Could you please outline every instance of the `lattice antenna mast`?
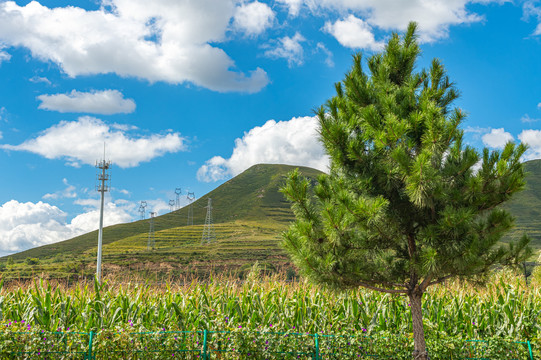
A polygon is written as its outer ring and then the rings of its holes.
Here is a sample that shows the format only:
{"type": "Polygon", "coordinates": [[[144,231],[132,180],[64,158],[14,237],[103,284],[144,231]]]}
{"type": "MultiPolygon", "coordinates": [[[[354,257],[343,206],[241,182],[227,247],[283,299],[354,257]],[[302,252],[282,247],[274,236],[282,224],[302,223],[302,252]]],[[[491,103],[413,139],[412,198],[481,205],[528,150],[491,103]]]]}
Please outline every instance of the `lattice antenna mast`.
{"type": "Polygon", "coordinates": [[[175,209],[176,210],[180,209],[180,202],[181,188],[176,188],[175,191],[176,196],[175,209]]]}
{"type": "Polygon", "coordinates": [[[101,279],[102,273],[101,269],[102,251],[103,227],[104,203],[105,192],[110,191],[110,174],[107,173],[111,167],[111,161],[105,161],[105,145],[104,143],[104,156],[102,160],[96,163],[96,168],[98,168],[98,177],[97,175],[98,183],[96,190],[101,194],[100,213],[99,226],[98,239],[97,262],[96,278],[99,283],[101,283],[101,279]]]}
{"type": "Polygon", "coordinates": [[[211,198],[208,198],[207,213],[201,241],[201,244],[205,243],[209,244],[216,241],[216,237],[212,216],[212,202],[211,198]]]}
{"type": "Polygon", "coordinates": [[[156,212],[150,212],[149,233],[147,245],[147,249],[148,251],[156,249],[155,248],[155,243],[154,224],[154,219],[156,215],[156,212]]]}
{"type": "Polygon", "coordinates": [[[169,204],[170,210],[171,211],[175,210],[175,206],[176,204],[175,200],[169,200],[169,204]]]}
{"type": "Polygon", "coordinates": [[[192,204],[196,197],[195,196],[194,192],[188,192],[187,195],[187,199],[189,204],[188,207],[188,215],[187,224],[188,226],[193,225],[193,204],[192,204]]]}
{"type": "Polygon", "coordinates": [[[147,202],[142,200],[139,208],[139,212],[141,216],[141,220],[143,220],[145,219],[145,215],[147,204],[147,202]]]}

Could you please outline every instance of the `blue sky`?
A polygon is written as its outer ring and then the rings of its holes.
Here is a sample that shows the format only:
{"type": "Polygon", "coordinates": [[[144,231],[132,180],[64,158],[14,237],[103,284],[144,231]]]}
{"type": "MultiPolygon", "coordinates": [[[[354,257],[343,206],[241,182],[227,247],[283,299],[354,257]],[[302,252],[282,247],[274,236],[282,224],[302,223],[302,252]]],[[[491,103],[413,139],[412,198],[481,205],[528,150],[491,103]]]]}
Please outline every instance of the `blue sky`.
{"type": "Polygon", "coordinates": [[[0,256],[68,238],[96,229],[98,222],[95,161],[101,159],[106,142],[106,158],[112,160],[112,190],[107,196],[106,224],[137,220],[140,200],[148,203],[147,212],[167,213],[176,187],[181,187],[183,205],[188,190],[200,196],[256,163],[281,163],[326,168],[328,160],[315,136],[316,123],[312,111],[334,94],[334,85],[351,66],[351,55],[360,50],[367,56],[380,50],[392,32],[402,32],[410,20],[419,22],[422,53],[418,68],[427,67],[434,56],[441,60],[463,96],[455,103],[469,114],[464,126],[467,142],[480,149],[485,145],[495,150],[509,140],[527,142],[531,147],[524,160],[541,158],[541,1],[512,1],[286,0],[263,1],[219,0],[140,0],[46,1],[0,1],[0,159],[2,166],[0,201],[0,256]]]}

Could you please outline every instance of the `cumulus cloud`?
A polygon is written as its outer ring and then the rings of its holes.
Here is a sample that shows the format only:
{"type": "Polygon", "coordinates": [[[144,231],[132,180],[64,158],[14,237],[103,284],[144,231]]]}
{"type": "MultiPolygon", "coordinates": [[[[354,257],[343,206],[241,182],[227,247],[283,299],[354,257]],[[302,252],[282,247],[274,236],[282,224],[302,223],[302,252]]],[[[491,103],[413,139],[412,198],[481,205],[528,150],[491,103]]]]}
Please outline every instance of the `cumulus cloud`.
{"type": "Polygon", "coordinates": [[[246,4],[243,3],[238,6],[235,12],[233,26],[237,29],[244,32],[249,36],[255,36],[260,34],[273,24],[275,15],[271,8],[266,4],[256,1],[246,4]]]}
{"type": "Polygon", "coordinates": [[[341,45],[354,49],[360,49],[381,50],[385,45],[381,42],[377,42],[374,37],[371,27],[364,21],[358,18],[353,15],[349,15],[346,19],[336,21],[333,25],[330,21],[325,23],[324,30],[336,38],[341,45]]]}
{"type": "Polygon", "coordinates": [[[529,19],[530,17],[534,17],[538,21],[538,25],[537,26],[532,34],[534,36],[536,36],[541,35],[541,7],[537,6],[538,5],[538,1],[527,0],[523,4],[524,19],[529,19]]]}
{"type": "Polygon", "coordinates": [[[272,47],[265,51],[265,55],[272,58],[283,58],[287,60],[289,68],[295,65],[302,65],[304,60],[304,52],[301,43],[305,41],[305,38],[298,32],[292,37],[286,36],[280,39],[274,44],[275,46],[268,45],[265,47],[272,47]]]}
{"type": "Polygon", "coordinates": [[[190,83],[216,91],[257,92],[269,82],[266,72],[259,67],[246,73],[235,69],[234,61],[216,44],[226,40],[226,32],[235,11],[235,0],[202,0],[198,1],[182,0],[172,2],[168,0],[103,0],[100,10],[90,11],[73,6],[50,8],[33,1],[22,7],[12,1],[0,2],[0,41],[8,46],[24,47],[29,49],[34,58],[55,63],[69,76],[114,73],[120,76],[145,79],[151,82],[162,81],[173,84],[190,83]]]}
{"type": "Polygon", "coordinates": [[[288,9],[289,15],[294,17],[298,15],[303,4],[303,0],[277,0],[278,3],[281,3],[285,5],[288,9]]]}
{"type": "Polygon", "coordinates": [[[38,108],[64,113],[68,112],[81,113],[79,112],[107,115],[122,113],[131,113],[135,110],[136,105],[133,99],[124,99],[123,94],[117,90],[109,90],[86,92],[80,92],[72,89],[71,93],[65,94],[55,94],[49,95],[45,94],[37,97],[41,102],[38,108]]]}
{"type": "Polygon", "coordinates": [[[524,155],[525,160],[541,159],[541,130],[536,130],[530,129],[528,130],[523,130],[518,136],[519,140],[529,145],[529,149],[527,151],[524,155]]]}
{"type": "Polygon", "coordinates": [[[403,31],[410,21],[415,21],[419,24],[421,37],[423,41],[431,42],[448,36],[449,27],[453,25],[466,24],[481,21],[482,17],[466,9],[468,4],[479,2],[471,0],[438,0],[424,1],[416,0],[412,1],[394,0],[305,0],[301,1],[287,0],[279,1],[290,5],[290,15],[297,13],[303,3],[313,14],[323,14],[327,17],[330,9],[342,14],[355,14],[362,17],[367,24],[386,31],[391,30],[403,31]]]}
{"type": "Polygon", "coordinates": [[[326,65],[330,67],[334,67],[333,55],[332,52],[327,49],[323,43],[319,42],[318,44],[317,42],[317,51],[319,52],[323,52],[326,56],[325,60],[324,61],[326,65]]]}
{"type": "Polygon", "coordinates": [[[318,120],[313,117],[297,117],[287,121],[281,121],[269,120],[262,126],[251,129],[241,138],[236,139],[233,153],[228,160],[218,155],[210,159],[198,170],[197,175],[198,180],[208,182],[221,180],[238,174],[255,164],[261,163],[284,164],[312,167],[324,171],[328,170],[329,158],[325,153],[324,149],[318,138],[318,120]]]}
{"type": "Polygon", "coordinates": [[[137,166],[142,162],[146,162],[165,154],[185,150],[184,138],[178,133],[154,134],[146,136],[131,135],[127,130],[109,125],[98,119],[84,115],[76,121],[63,121],[47,129],[35,138],[26,141],[18,145],[0,145],[4,150],[28,151],[45,157],[49,159],[57,159],[62,158],[67,160],[69,165],[78,166],[82,163],[85,164],[94,165],[95,161],[103,157],[103,145],[105,141],[107,157],[113,160],[113,164],[124,168],[137,166]]]}
{"type": "Polygon", "coordinates": [[[41,77],[36,75],[29,79],[30,82],[37,83],[44,83],[48,85],[52,85],[51,81],[47,78],[45,77],[41,77]]]}
{"type": "Polygon", "coordinates": [[[492,148],[503,148],[507,142],[514,140],[513,136],[508,132],[506,132],[502,127],[497,129],[493,129],[488,133],[487,133],[482,136],[482,140],[485,145],[492,148]]]}
{"type": "Polygon", "coordinates": [[[70,198],[75,198],[77,195],[75,186],[69,184],[66,178],[62,179],[64,185],[66,186],[65,189],[58,191],[54,193],[49,193],[45,194],[42,198],[45,199],[49,199],[70,198]]]}
{"type": "Polygon", "coordinates": [[[0,64],[5,61],[9,61],[11,59],[11,55],[8,53],[2,50],[1,46],[0,49],[0,64]]]}
{"type": "Polygon", "coordinates": [[[530,123],[537,122],[541,119],[537,118],[532,118],[527,114],[526,114],[521,118],[521,122],[526,123],[530,123]]]}
{"type": "MultiPolygon", "coordinates": [[[[36,203],[28,202],[22,203],[12,199],[0,206],[0,240],[1,256],[35,247],[53,243],[71,238],[97,229],[99,225],[99,211],[95,210],[79,215],[67,222],[67,214],[57,207],[40,201],[36,203]]],[[[104,210],[104,225],[107,226],[129,221],[132,217],[123,209],[118,207],[113,203],[108,203],[104,210]]]]}

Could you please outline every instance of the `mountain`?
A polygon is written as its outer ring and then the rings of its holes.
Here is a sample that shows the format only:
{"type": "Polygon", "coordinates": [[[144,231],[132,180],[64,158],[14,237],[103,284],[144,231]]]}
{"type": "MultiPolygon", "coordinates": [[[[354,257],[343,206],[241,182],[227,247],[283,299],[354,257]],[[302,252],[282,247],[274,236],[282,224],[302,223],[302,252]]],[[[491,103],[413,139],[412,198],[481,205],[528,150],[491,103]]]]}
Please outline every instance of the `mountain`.
{"type": "MultiPolygon", "coordinates": [[[[188,207],[154,218],[155,250],[148,250],[150,219],[106,227],[104,231],[103,266],[105,275],[132,275],[136,273],[147,279],[173,278],[187,274],[206,276],[210,272],[236,272],[241,274],[256,261],[269,268],[286,271],[291,268],[289,260],[279,245],[281,233],[294,218],[289,204],[278,190],[284,183],[287,174],[296,166],[259,164],[250,168],[199,199],[192,204],[194,225],[187,226],[188,207]],[[213,215],[217,241],[209,245],[201,241],[208,197],[212,199],[213,215]]],[[[6,269],[4,257],[0,263],[5,278],[28,278],[41,273],[54,278],[92,277],[95,272],[97,230],[72,239],[28,250],[10,256],[16,263],[6,269]]],[[[541,160],[525,162],[527,187],[504,206],[516,216],[516,227],[504,238],[504,242],[520,237],[526,231],[532,238],[532,246],[537,250],[541,249],[541,160]]],[[[320,172],[312,168],[299,167],[300,172],[315,182],[320,172]]]]}
{"type": "MultiPolygon", "coordinates": [[[[294,218],[289,204],[278,190],[284,184],[288,172],[298,167],[302,174],[314,181],[321,172],[311,168],[282,165],[259,164],[252,167],[192,203],[194,225],[187,226],[188,207],[153,218],[155,250],[148,250],[150,219],[106,227],[103,233],[103,274],[119,274],[136,271],[144,275],[151,272],[158,277],[190,273],[199,275],[208,272],[210,267],[215,271],[235,271],[244,266],[249,266],[257,260],[272,268],[288,266],[288,260],[279,245],[280,234],[294,218]],[[217,240],[215,244],[202,244],[201,240],[209,198],[212,198],[212,212],[217,240]]],[[[46,273],[53,277],[90,276],[94,273],[97,243],[97,230],[75,238],[27,250],[10,256],[16,264],[5,271],[8,276],[26,278],[38,273],[46,273]],[[38,264],[27,267],[27,262],[38,264]]]]}
{"type": "Polygon", "coordinates": [[[532,239],[532,247],[537,250],[541,250],[541,160],[534,160],[523,163],[527,173],[526,180],[526,186],[524,190],[513,197],[505,206],[515,217],[515,227],[510,233],[505,236],[505,240],[516,239],[520,237],[525,233],[529,235],[532,239]]]}

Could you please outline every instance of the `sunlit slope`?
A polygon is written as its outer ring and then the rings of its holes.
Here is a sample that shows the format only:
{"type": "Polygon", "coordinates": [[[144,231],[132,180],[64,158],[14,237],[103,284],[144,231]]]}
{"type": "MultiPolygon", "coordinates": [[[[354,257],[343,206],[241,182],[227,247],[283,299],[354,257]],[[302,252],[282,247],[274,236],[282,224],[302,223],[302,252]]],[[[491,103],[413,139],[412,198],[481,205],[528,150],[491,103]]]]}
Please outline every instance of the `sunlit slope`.
{"type": "Polygon", "coordinates": [[[526,186],[525,190],[515,195],[513,199],[504,206],[516,217],[515,223],[516,227],[506,237],[506,239],[521,237],[523,233],[527,233],[532,239],[532,248],[541,249],[541,160],[533,160],[525,163],[525,168],[527,172],[526,182],[526,186]]]}
{"type": "MultiPolygon", "coordinates": [[[[296,168],[295,166],[268,164],[259,164],[252,167],[197,200],[193,204],[193,226],[188,226],[188,207],[156,217],[154,221],[156,244],[159,249],[172,246],[177,248],[183,244],[197,245],[200,240],[206,213],[207,199],[212,198],[213,218],[215,224],[232,223],[236,221],[243,221],[257,231],[258,221],[262,227],[276,229],[271,237],[276,238],[280,232],[293,218],[289,204],[278,190],[284,183],[287,173],[296,168]]],[[[106,227],[103,236],[104,248],[114,252],[117,247],[123,252],[124,248],[139,249],[146,248],[149,229],[149,219],[106,227]],[[112,244],[122,240],[124,246],[112,244]]],[[[16,260],[22,260],[29,257],[42,259],[51,258],[59,254],[76,256],[96,250],[97,241],[97,230],[65,241],[31,249],[11,256],[16,260]]],[[[304,167],[298,167],[304,175],[315,180],[320,173],[318,170],[304,167]]],[[[235,231],[217,228],[218,235],[224,239],[235,238],[235,231]]],[[[104,257],[109,255],[104,251],[104,257]]]]}

